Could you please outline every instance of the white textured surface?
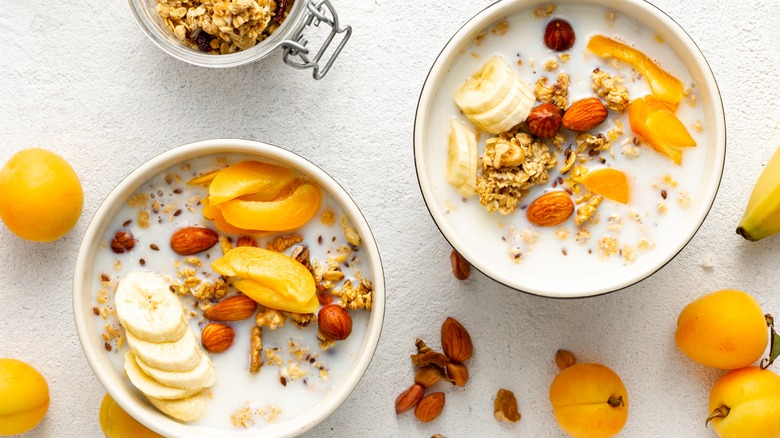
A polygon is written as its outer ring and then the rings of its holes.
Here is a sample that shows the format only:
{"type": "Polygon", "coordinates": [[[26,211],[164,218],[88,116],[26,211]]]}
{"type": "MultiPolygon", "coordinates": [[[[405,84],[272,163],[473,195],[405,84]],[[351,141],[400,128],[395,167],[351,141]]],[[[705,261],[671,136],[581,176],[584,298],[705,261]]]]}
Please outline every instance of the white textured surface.
{"type": "Polygon", "coordinates": [[[708,390],[721,372],[695,365],[674,346],[673,333],[678,311],[697,295],[729,286],[751,291],[767,311],[780,312],[777,290],[780,236],[757,243],[745,242],[733,233],[756,176],[780,142],[780,46],[773,20],[780,15],[780,1],[693,1],[653,0],[687,30],[708,59],[722,92],[728,127],[727,163],[720,192],[703,227],[686,249],[656,275],[628,290],[588,300],[557,301],[529,296],[507,289],[476,273],[463,284],[450,275],[449,247],[430,218],[418,190],[412,159],[412,127],[419,90],[437,53],[459,26],[491,1],[336,0],[342,22],[352,25],[355,33],[331,74],[322,82],[282,65],[280,53],[250,66],[220,71],[193,67],[168,57],[150,42],[138,28],[125,2],[18,2],[0,12],[0,30],[5,36],[0,65],[4,77],[0,107],[0,163],[22,148],[37,146],[51,149],[69,160],[81,177],[87,201],[77,228],[61,240],[50,244],[27,243],[0,228],[0,357],[15,357],[31,363],[47,377],[53,402],[45,419],[29,436],[51,437],[100,436],[97,413],[104,392],[87,365],[77,340],[71,310],[71,276],[78,244],[94,211],[113,186],[140,163],[171,147],[196,140],[219,137],[242,137],[278,144],[306,156],[338,179],[359,204],[376,234],[386,271],[388,303],[384,330],[377,353],[364,379],[346,403],[308,436],[493,436],[559,436],[546,394],[555,372],[552,356],[559,347],[574,349],[583,360],[604,362],[622,375],[631,396],[630,416],[622,437],[715,436],[703,427],[708,390]],[[419,424],[411,413],[396,417],[393,408],[394,397],[411,383],[413,372],[408,359],[417,335],[438,346],[439,327],[446,315],[454,315],[470,329],[477,351],[470,362],[471,380],[465,389],[442,386],[448,402],[440,419],[426,425],[419,424]],[[500,386],[517,394],[524,419],[514,426],[499,425],[492,417],[492,399],[500,386]],[[707,271],[698,265],[702,257],[711,256],[716,267],[707,271]]]}

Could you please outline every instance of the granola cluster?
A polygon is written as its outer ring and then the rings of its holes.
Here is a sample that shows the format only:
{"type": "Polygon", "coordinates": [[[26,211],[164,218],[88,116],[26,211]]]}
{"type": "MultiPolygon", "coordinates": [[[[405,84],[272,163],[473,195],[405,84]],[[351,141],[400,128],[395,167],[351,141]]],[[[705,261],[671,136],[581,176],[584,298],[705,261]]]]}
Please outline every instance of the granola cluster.
{"type": "Polygon", "coordinates": [[[546,77],[542,77],[536,82],[534,92],[537,101],[544,103],[551,102],[560,108],[560,109],[565,111],[569,107],[568,96],[568,91],[570,83],[570,78],[568,74],[561,72],[558,76],[555,84],[551,85],[546,77]]]}
{"type": "Polygon", "coordinates": [[[248,49],[262,41],[277,29],[289,11],[292,1],[256,0],[158,0],[156,11],[173,33],[175,37],[191,48],[204,52],[218,54],[226,54],[248,49]]]}
{"type": "Polygon", "coordinates": [[[547,182],[549,178],[548,170],[556,166],[557,158],[542,141],[535,139],[529,134],[520,132],[512,136],[500,136],[486,140],[485,153],[482,158],[482,172],[477,181],[476,191],[479,196],[481,204],[491,212],[498,210],[502,214],[509,214],[516,209],[520,200],[528,190],[535,185],[543,184],[547,182]],[[503,159],[510,154],[516,153],[520,151],[522,159],[518,165],[514,162],[508,163],[503,159]]]}
{"type": "Polygon", "coordinates": [[[594,90],[599,97],[603,98],[607,107],[611,110],[621,112],[625,110],[628,106],[630,98],[627,88],[621,84],[625,82],[625,79],[619,76],[614,76],[597,68],[591,74],[593,92],[594,90]]]}

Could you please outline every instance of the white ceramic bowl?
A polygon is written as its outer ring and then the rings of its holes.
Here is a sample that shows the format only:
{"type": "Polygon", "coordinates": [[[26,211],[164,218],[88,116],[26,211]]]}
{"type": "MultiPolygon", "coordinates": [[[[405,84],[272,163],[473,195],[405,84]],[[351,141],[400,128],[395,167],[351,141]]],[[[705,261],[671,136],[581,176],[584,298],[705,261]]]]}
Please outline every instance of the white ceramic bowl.
{"type": "MultiPolygon", "coordinates": [[[[425,201],[434,220],[448,242],[477,269],[497,281],[512,288],[537,295],[560,298],[586,297],[618,290],[639,282],[657,271],[673,258],[693,237],[709,212],[719,186],[725,159],[726,134],[722,102],[713,74],[699,49],[682,28],[661,10],[643,0],[562,0],[555,2],[544,0],[502,0],[491,5],[469,20],[447,43],[433,65],[421,92],[416,113],[414,140],[415,163],[420,187],[425,201]],[[678,224],[663,227],[656,237],[656,248],[644,254],[628,267],[594,275],[584,272],[573,275],[565,261],[555,268],[552,257],[547,264],[551,267],[522,272],[503,249],[499,233],[492,235],[482,230],[487,226],[504,227],[512,223],[511,215],[500,219],[498,212],[489,214],[474,197],[462,205],[456,191],[444,181],[447,140],[446,122],[448,118],[461,117],[452,100],[452,93],[495,49],[507,57],[524,56],[524,66],[514,68],[521,72],[534,71],[533,81],[526,75],[525,81],[533,82],[538,75],[545,73],[541,65],[544,58],[536,58],[536,67],[529,67],[528,44],[535,44],[545,51],[542,41],[545,19],[531,35],[532,41],[517,39],[526,29],[518,30],[518,35],[499,37],[487,32],[488,41],[477,47],[473,42],[480,32],[487,31],[499,21],[528,13],[540,6],[556,3],[558,7],[552,16],[576,21],[577,17],[567,17],[563,12],[589,4],[610,9],[648,28],[671,48],[681,66],[687,69],[698,93],[698,105],[703,111],[703,139],[688,159],[694,162],[698,180],[691,194],[692,203],[678,224]],[[453,214],[453,206],[468,213],[453,214]],[[500,38],[509,39],[509,43],[501,42],[500,38]]],[[[588,35],[578,35],[577,44],[571,51],[573,55],[584,53],[588,35]]],[[[661,162],[646,145],[641,158],[654,165],[661,162]]],[[[589,70],[579,87],[589,86],[589,70]]],[[[556,56],[549,51],[544,57],[556,56]]],[[[625,130],[630,133],[630,127],[625,123],[625,130]]],[[[629,42],[632,35],[623,35],[629,42]]],[[[648,50],[657,50],[654,43],[648,50]]],[[[555,250],[561,255],[560,244],[555,250]]],[[[527,257],[539,256],[532,253],[527,257]]]]}
{"type": "Polygon", "coordinates": [[[188,144],[168,151],[144,163],[119,183],[97,210],[87,230],[79,251],[73,281],[73,309],[78,335],[87,360],[98,379],[115,401],[132,416],[150,428],[167,437],[241,437],[256,436],[259,432],[268,437],[295,436],[313,427],[338,408],[355,388],[368,366],[376,349],[382,326],[385,303],[385,286],[380,256],[370,228],[357,206],[343,188],[331,177],[309,161],[291,152],[260,142],[230,139],[215,139],[188,144]],[[96,257],[106,234],[112,232],[108,227],[130,195],[154,176],[171,167],[189,160],[217,154],[238,154],[261,160],[266,160],[290,167],[314,181],[329,194],[351,220],[362,238],[361,255],[368,260],[369,272],[364,273],[365,278],[373,279],[374,291],[372,308],[367,318],[367,327],[358,350],[339,383],[334,385],[323,398],[301,414],[290,419],[267,424],[263,429],[216,429],[178,422],[168,417],[150,405],[114,367],[100,337],[103,327],[98,327],[92,309],[95,304],[95,292],[92,280],[101,274],[94,269],[96,257]]]}

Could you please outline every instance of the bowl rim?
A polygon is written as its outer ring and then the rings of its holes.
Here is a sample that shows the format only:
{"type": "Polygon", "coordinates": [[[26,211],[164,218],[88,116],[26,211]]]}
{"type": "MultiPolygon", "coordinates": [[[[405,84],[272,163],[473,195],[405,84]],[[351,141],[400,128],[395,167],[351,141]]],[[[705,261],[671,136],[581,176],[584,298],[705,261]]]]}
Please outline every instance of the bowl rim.
{"type": "MultiPolygon", "coordinates": [[[[457,236],[448,234],[448,229],[440,212],[431,205],[435,203],[432,187],[423,178],[425,163],[422,158],[428,114],[423,111],[438,92],[437,84],[430,84],[433,76],[443,77],[443,72],[458,55],[460,47],[470,34],[484,28],[495,20],[502,12],[549,4],[548,0],[499,0],[489,5],[467,20],[446,42],[434,61],[426,77],[419,95],[415,116],[413,134],[413,152],[417,181],[428,211],[445,240],[477,270],[494,281],[512,289],[535,296],[559,299],[579,299],[603,295],[622,290],[639,283],[659,271],[676,257],[694,237],[711,211],[722,181],[726,158],[727,142],[725,112],[721,93],[713,72],[701,50],[685,29],[663,10],[645,0],[588,0],[586,2],[621,11],[626,3],[652,16],[678,37],[694,60],[693,64],[700,70],[713,96],[713,118],[716,123],[713,138],[717,152],[712,181],[706,187],[707,200],[703,203],[706,207],[701,209],[700,217],[693,221],[688,234],[669,252],[669,256],[657,264],[652,265],[635,276],[611,286],[578,291],[574,293],[565,293],[529,287],[496,271],[473,255],[457,236]]],[[[557,0],[556,3],[580,3],[580,0],[557,0]]]]}
{"type": "Polygon", "coordinates": [[[305,16],[306,6],[304,0],[294,2],[292,9],[280,26],[265,40],[248,49],[230,54],[216,55],[199,52],[182,44],[172,42],[173,35],[165,35],[152,23],[147,15],[148,11],[142,4],[145,0],[127,0],[138,25],[149,39],[164,52],[177,59],[196,66],[215,68],[228,68],[248,64],[264,58],[279,47],[293,34],[301,20],[305,16]]]}
{"type": "Polygon", "coordinates": [[[317,165],[295,153],[267,143],[240,139],[211,139],[185,144],[166,151],[139,165],[112,189],[93,215],[80,245],[75,265],[72,286],[73,311],[78,338],[87,362],[103,387],[117,403],[134,418],[152,430],[169,437],[210,437],[216,432],[225,437],[248,437],[261,431],[268,436],[294,436],[311,429],[335,411],[350,395],[361,380],[375,354],[383,326],[386,301],[386,287],[384,273],[377,243],[365,217],[351,196],[338,182],[317,165]],[[216,155],[221,153],[255,155],[258,159],[275,160],[307,175],[328,191],[348,216],[361,235],[373,277],[374,295],[367,331],[363,342],[364,348],[353,364],[353,371],[319,403],[314,405],[315,409],[306,415],[299,415],[286,422],[263,429],[251,429],[231,431],[207,427],[193,431],[191,425],[167,417],[138,396],[114,369],[110,362],[99,359],[106,352],[94,346],[88,328],[88,319],[94,315],[83,308],[83,300],[90,297],[91,289],[87,282],[88,263],[92,245],[101,239],[99,232],[113,216],[109,217],[112,206],[123,201],[151,177],[176,164],[202,156],[216,155]],[[117,380],[125,384],[117,385],[117,380]]]}

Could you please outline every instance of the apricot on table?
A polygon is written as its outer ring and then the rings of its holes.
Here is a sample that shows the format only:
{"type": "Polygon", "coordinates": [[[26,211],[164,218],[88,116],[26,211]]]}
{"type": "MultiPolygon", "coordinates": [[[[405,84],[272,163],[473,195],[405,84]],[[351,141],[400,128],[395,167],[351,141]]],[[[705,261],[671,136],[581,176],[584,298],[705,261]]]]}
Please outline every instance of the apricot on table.
{"type": "Polygon", "coordinates": [[[12,232],[23,239],[41,242],[49,242],[59,239],[74,227],[81,214],[83,203],[83,190],[77,174],[67,161],[55,153],[39,148],[32,148],[19,151],[0,169],[0,218],[12,232]]]}
{"type": "Polygon", "coordinates": [[[292,258],[280,253],[256,247],[237,247],[229,251],[222,257],[213,261],[211,266],[214,271],[225,276],[232,277],[233,284],[242,292],[264,306],[274,309],[299,313],[315,313],[318,307],[318,301],[315,295],[316,290],[313,276],[301,263],[292,258]]]}
{"type": "Polygon", "coordinates": [[[322,198],[319,189],[313,183],[305,182],[297,186],[287,197],[267,202],[255,200],[251,197],[241,197],[227,201],[217,206],[228,223],[238,228],[273,231],[284,231],[298,228],[310,220],[316,214],[322,198]]]}
{"type": "Polygon", "coordinates": [[[588,50],[601,57],[612,57],[629,64],[642,74],[647,80],[654,96],[659,99],[672,104],[676,106],[684,97],[684,90],[681,81],[664,70],[650,58],[640,51],[627,45],[602,35],[594,35],[589,41],[587,46],[588,50]]]}
{"type": "Polygon", "coordinates": [[[136,420],[125,411],[106,393],[101,404],[99,414],[99,421],[101,429],[106,438],[163,438],[162,436],[152,431],[136,420]]]}
{"type": "Polygon", "coordinates": [[[770,437],[780,437],[780,376],[769,370],[752,366],[731,371],[722,376],[714,385],[711,391],[709,399],[709,407],[710,415],[706,421],[712,424],[715,431],[720,438],[770,437]]]}
{"type": "Polygon", "coordinates": [[[677,345],[684,354],[698,363],[715,368],[726,369],[741,368],[752,364],[762,356],[768,344],[768,330],[766,318],[758,302],[747,293],[737,290],[721,290],[702,296],[685,306],[678,317],[675,339],[677,345]]]}
{"type": "Polygon", "coordinates": [[[31,430],[41,421],[48,409],[50,400],[48,384],[45,379],[35,368],[24,362],[15,359],[5,358],[0,358],[0,436],[4,436],[20,434],[31,430]]]}
{"type": "Polygon", "coordinates": [[[563,431],[574,438],[609,438],[619,433],[627,421],[629,404],[627,391],[620,377],[608,367],[594,363],[583,363],[570,366],[562,370],[554,379],[550,388],[550,399],[556,421],[563,431]]]}
{"type": "Polygon", "coordinates": [[[669,157],[677,164],[681,164],[682,158],[682,152],[679,148],[696,146],[696,143],[680,120],[675,115],[668,103],[659,100],[649,95],[644,97],[636,99],[630,103],[628,108],[629,120],[632,131],[641,137],[658,152],[669,157]]]}

